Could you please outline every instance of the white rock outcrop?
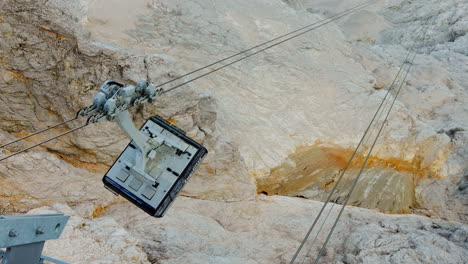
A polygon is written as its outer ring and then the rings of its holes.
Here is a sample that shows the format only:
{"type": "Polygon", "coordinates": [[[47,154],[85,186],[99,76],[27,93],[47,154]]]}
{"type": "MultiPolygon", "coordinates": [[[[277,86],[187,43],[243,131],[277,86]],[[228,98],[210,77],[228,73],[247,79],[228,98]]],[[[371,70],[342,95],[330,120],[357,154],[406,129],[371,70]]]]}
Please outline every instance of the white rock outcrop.
{"type": "MultiPolygon", "coordinates": [[[[323,203],[288,197],[260,195],[256,201],[244,201],[228,203],[202,200],[180,197],[165,217],[158,219],[141,214],[139,210],[128,204],[116,204],[106,212],[134,236],[141,238],[142,245],[150,261],[161,263],[227,263],[231,264],[250,263],[289,263],[299,244],[311,224],[311,220],[320,210],[323,203]]],[[[365,263],[440,263],[463,264],[468,257],[468,226],[459,223],[443,221],[412,215],[386,215],[373,210],[348,207],[326,250],[322,263],[348,263],[352,264],[365,263]]],[[[306,263],[311,263],[318,253],[318,249],[324,241],[326,232],[322,232],[306,259],[306,263]]],[[[335,206],[323,230],[328,230],[337,214],[339,207],[335,206]]]]}
{"type": "Polygon", "coordinates": [[[125,264],[129,263],[140,264],[149,264],[146,254],[141,247],[140,240],[135,238],[119,225],[114,219],[107,217],[103,217],[90,220],[84,219],[78,215],[68,206],[61,204],[56,204],[50,207],[43,207],[32,210],[27,214],[45,214],[62,213],[71,216],[59,240],[50,240],[46,242],[43,254],[69,263],[84,264],[125,264]]]}
{"type": "MultiPolygon", "coordinates": [[[[131,110],[137,125],[154,113],[167,118],[209,149],[209,155],[184,190],[183,195],[163,219],[153,219],[113,196],[103,188],[100,178],[128,141],[114,123],[106,122],[87,127],[43,146],[0,163],[0,213],[24,213],[42,206],[74,216],[62,238],[49,244],[45,253],[58,258],[61,244],[65,260],[75,263],[257,263],[288,263],[321,204],[312,200],[323,200],[367,126],[413,43],[427,31],[425,39],[415,44],[418,54],[365,173],[350,204],[395,213],[414,213],[419,215],[386,215],[377,211],[350,207],[346,212],[324,256],[326,261],[341,263],[463,263],[467,259],[468,151],[468,4],[463,0],[381,0],[365,9],[194,82],[161,97],[157,103],[131,110]],[[311,200],[280,196],[257,196],[259,192],[305,197],[311,200]],[[51,205],[56,203],[68,204],[72,208],[51,205]]],[[[75,116],[77,110],[88,105],[100,84],[109,78],[130,84],[144,77],[158,84],[275,37],[361,3],[357,0],[232,0],[138,0],[133,1],[89,0],[5,0],[0,3],[0,145],[75,116]]],[[[0,150],[1,157],[79,125],[85,120],[76,120],[41,136],[0,150]]],[[[341,203],[344,199],[345,187],[338,197],[341,203]]],[[[311,256],[318,253],[314,246],[311,256]]]]}

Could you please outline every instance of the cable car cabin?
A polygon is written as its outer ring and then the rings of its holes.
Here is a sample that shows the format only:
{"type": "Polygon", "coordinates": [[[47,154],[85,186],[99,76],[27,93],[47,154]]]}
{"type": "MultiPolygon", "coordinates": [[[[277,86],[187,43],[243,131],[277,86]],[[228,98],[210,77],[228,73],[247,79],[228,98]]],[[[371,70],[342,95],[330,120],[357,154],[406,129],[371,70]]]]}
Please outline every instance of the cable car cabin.
{"type": "Polygon", "coordinates": [[[122,196],[154,217],[162,217],[192,175],[199,164],[206,155],[207,151],[204,147],[185,135],[186,133],[158,116],[154,116],[147,120],[140,130],[144,137],[157,143],[152,145],[148,152],[139,148],[135,138],[127,146],[103,178],[105,187],[122,196]]]}

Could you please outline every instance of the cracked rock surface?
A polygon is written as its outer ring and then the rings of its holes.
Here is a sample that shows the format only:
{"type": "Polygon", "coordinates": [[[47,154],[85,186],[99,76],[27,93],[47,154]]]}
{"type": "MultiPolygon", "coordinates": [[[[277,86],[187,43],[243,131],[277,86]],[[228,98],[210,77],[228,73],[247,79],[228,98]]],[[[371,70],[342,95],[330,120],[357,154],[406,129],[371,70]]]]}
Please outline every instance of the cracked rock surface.
{"type": "MultiPolygon", "coordinates": [[[[122,204],[113,205],[106,213],[111,216],[120,224],[134,235],[141,238],[144,250],[148,253],[149,260],[163,263],[289,263],[295,251],[311,223],[310,219],[317,214],[321,207],[322,203],[281,196],[261,196],[255,201],[245,201],[229,203],[206,201],[182,197],[175,202],[174,209],[163,218],[157,219],[139,213],[138,209],[122,204]]],[[[435,220],[413,215],[386,215],[373,210],[348,207],[324,254],[322,263],[464,263],[468,255],[468,226],[458,223],[435,220]]],[[[306,259],[306,263],[311,263],[317,255],[317,251],[325,239],[325,231],[313,246],[310,254],[306,259]]],[[[335,207],[324,229],[328,231],[340,207],[335,207]]],[[[310,241],[304,248],[310,248],[310,241]]],[[[303,254],[298,258],[302,260],[303,254]]]]}
{"type": "MultiPolygon", "coordinates": [[[[129,141],[112,121],[95,124],[0,163],[0,214],[23,213],[40,206],[73,215],[70,230],[46,249],[48,255],[55,256],[61,242],[65,247],[63,258],[74,263],[252,263],[288,263],[323,201],[359,140],[415,41],[417,56],[406,81],[350,204],[375,210],[352,207],[348,208],[324,255],[325,263],[463,263],[467,259],[468,157],[468,85],[468,4],[462,0],[382,0],[367,8],[182,87],[159,98],[157,103],[131,109],[137,127],[152,115],[158,114],[186,131],[188,135],[208,148],[209,154],[167,215],[161,219],[152,219],[128,203],[112,195],[102,187],[101,178],[129,141]],[[71,245],[84,242],[88,243],[79,253],[71,245]],[[409,215],[388,215],[382,213],[404,213],[409,215]]],[[[356,0],[204,0],[198,1],[176,0],[39,0],[3,0],[0,4],[0,145],[74,117],[77,110],[90,104],[99,86],[108,78],[131,85],[143,77],[156,84],[165,82],[217,60],[362,3],[356,0]]],[[[85,120],[75,120],[44,134],[1,149],[0,158],[82,124],[85,120]]],[[[341,204],[349,188],[344,188],[336,197],[341,204]]],[[[168,88],[190,79],[186,77],[163,88],[168,88]]],[[[318,253],[318,247],[313,246],[309,259],[318,253]]]]}
{"type": "Polygon", "coordinates": [[[141,247],[139,239],[135,238],[119,225],[114,219],[106,217],[91,220],[82,218],[69,207],[62,204],[56,204],[50,207],[43,207],[32,210],[27,214],[49,214],[62,213],[71,216],[59,240],[52,240],[47,242],[44,251],[45,255],[71,263],[83,264],[87,263],[96,264],[122,264],[126,263],[145,264],[149,264],[147,257],[141,247]]]}

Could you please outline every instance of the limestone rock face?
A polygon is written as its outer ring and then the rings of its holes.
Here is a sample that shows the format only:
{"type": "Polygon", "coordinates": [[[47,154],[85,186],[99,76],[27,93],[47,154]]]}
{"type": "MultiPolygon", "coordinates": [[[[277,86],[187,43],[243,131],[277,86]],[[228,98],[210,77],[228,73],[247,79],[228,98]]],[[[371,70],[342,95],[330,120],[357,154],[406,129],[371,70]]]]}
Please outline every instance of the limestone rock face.
{"type": "Polygon", "coordinates": [[[50,207],[43,207],[32,210],[27,214],[41,214],[62,213],[71,216],[59,240],[50,240],[46,242],[43,254],[69,263],[86,264],[84,263],[97,264],[112,264],[116,263],[123,264],[129,263],[142,264],[149,264],[146,254],[142,250],[139,240],[134,237],[116,223],[114,219],[107,217],[102,217],[97,219],[89,220],[84,219],[76,214],[70,207],[60,204],[56,204],[50,207]]]}
{"type": "MultiPolygon", "coordinates": [[[[301,199],[279,196],[266,196],[260,195],[256,201],[245,201],[229,203],[206,201],[182,197],[175,202],[173,209],[164,218],[156,219],[142,214],[136,209],[127,204],[115,204],[106,213],[113,217],[134,235],[141,238],[143,247],[148,254],[149,260],[166,263],[289,263],[295,251],[310,225],[312,219],[320,210],[322,203],[301,199]]],[[[322,263],[464,263],[468,255],[467,247],[468,228],[463,224],[430,219],[423,217],[408,215],[386,215],[373,210],[348,207],[326,250],[322,263]]],[[[306,259],[306,263],[311,263],[317,255],[319,247],[324,242],[326,232],[322,232],[306,259]]],[[[335,206],[324,229],[328,231],[340,209],[335,206]]],[[[311,247],[309,242],[305,248],[311,247]]]]}
{"type": "Polygon", "coordinates": [[[8,163],[4,163],[0,164],[0,172],[3,176],[2,180],[2,193],[0,197],[3,213],[23,213],[28,211],[32,207],[37,207],[43,205],[51,205],[57,202],[66,203],[75,207],[75,210],[83,216],[91,217],[95,209],[111,202],[116,197],[103,189],[100,174],[72,166],[54,155],[46,152],[39,151],[29,154],[16,156],[10,159],[8,163]]]}
{"type": "MultiPolygon", "coordinates": [[[[87,2],[67,1],[63,2],[49,1],[44,5],[36,1],[22,1],[13,3],[2,1],[2,8],[8,16],[3,19],[0,44],[2,52],[2,64],[0,84],[6,94],[2,120],[2,129],[7,132],[23,135],[60,121],[72,118],[77,110],[90,104],[97,89],[106,79],[114,79],[128,84],[143,78],[160,82],[171,79],[182,71],[174,67],[175,59],[170,56],[153,53],[141,53],[136,50],[126,50],[109,42],[95,41],[87,37],[90,33],[84,29],[82,17],[87,11],[87,2]],[[28,6],[29,10],[34,10],[34,16],[22,11],[22,6],[28,6]],[[70,20],[65,27],[61,26],[64,19],[70,20]],[[28,38],[20,38],[25,34],[28,38]],[[38,65],[44,62],[48,65],[38,65]]],[[[184,130],[211,150],[209,159],[220,158],[211,163],[204,169],[215,172],[197,179],[197,188],[187,188],[188,195],[204,198],[230,200],[253,199],[255,192],[255,185],[251,180],[237,147],[231,140],[217,131],[217,111],[213,95],[197,93],[188,87],[182,92],[176,92],[172,98],[161,98],[159,106],[147,106],[134,111],[135,121],[140,124],[150,115],[158,114],[167,118],[172,117],[184,130]],[[222,193],[216,185],[224,186],[222,193]],[[240,184],[232,185],[233,179],[240,184]],[[204,184],[208,178],[209,184],[204,184]]],[[[66,157],[68,161],[77,164],[85,163],[102,167],[110,165],[128,141],[113,123],[105,122],[77,131],[74,135],[66,136],[46,146],[47,150],[66,157]]],[[[72,128],[82,124],[85,120],[76,120],[68,126],[72,128]]],[[[50,131],[56,134],[65,131],[66,126],[50,131]]],[[[38,136],[35,141],[46,139],[38,136]]]]}
{"type": "Polygon", "coordinates": [[[344,243],[346,253],[343,259],[343,263],[465,263],[467,255],[467,246],[466,242],[467,234],[467,229],[449,224],[440,225],[433,222],[412,221],[408,219],[401,219],[396,223],[386,219],[376,224],[362,225],[356,227],[351,231],[352,235],[348,237],[344,243]]]}
{"type": "MultiPolygon", "coordinates": [[[[390,81],[405,57],[408,45],[398,46],[395,42],[409,42],[415,39],[400,32],[409,32],[412,26],[401,19],[408,11],[417,9],[420,3],[382,3],[346,18],[337,24],[330,24],[215,74],[198,80],[174,92],[161,97],[159,105],[149,105],[133,110],[136,123],[156,113],[172,120],[211,150],[207,160],[185,191],[186,195],[207,199],[231,201],[254,199],[256,192],[268,191],[255,185],[259,182],[276,183],[271,170],[287,161],[289,156],[301,147],[327,143],[349,150],[355,146],[384,95],[390,81]],[[351,32],[364,25],[363,20],[373,18],[379,21],[366,29],[367,35],[357,37],[351,32]]],[[[132,84],[141,77],[160,83],[218,59],[335,13],[326,2],[276,2],[270,5],[263,2],[241,1],[235,4],[222,1],[141,1],[116,4],[113,16],[103,13],[111,1],[48,1],[44,4],[27,0],[13,3],[5,1],[3,5],[1,48],[12,52],[2,52],[2,86],[5,93],[2,130],[20,136],[57,122],[71,118],[78,109],[89,104],[98,86],[108,78],[132,84]],[[32,15],[23,10],[22,5],[34,11],[32,15]],[[126,17],[124,25],[118,17],[126,17]]],[[[464,90],[460,69],[450,74],[451,64],[438,60],[432,39],[439,28],[431,27],[428,39],[416,61],[401,100],[396,105],[375,151],[376,158],[413,164],[414,170],[424,171],[422,178],[447,178],[449,186],[455,186],[466,168],[460,158],[453,158],[453,141],[441,126],[446,112],[429,116],[424,113],[442,105],[452,104],[457,109],[464,104],[464,90]],[[433,64],[444,70],[434,75],[433,64]],[[415,102],[416,98],[425,98],[423,103],[415,102]]],[[[104,122],[84,129],[46,145],[46,149],[79,166],[84,163],[99,166],[101,174],[122,149],[127,140],[113,123],[104,122]]],[[[455,12],[447,30],[464,31],[464,22],[457,10],[466,6],[455,1],[456,5],[447,5],[447,11],[434,17],[435,25],[447,17],[447,12],[455,12]]],[[[394,208],[377,207],[384,211],[405,212],[414,207],[430,208],[421,198],[419,206],[412,197],[402,206],[394,208]]],[[[401,189],[406,193],[414,193],[420,177],[410,173],[403,182],[409,182],[401,189]]],[[[459,116],[448,123],[459,133],[464,131],[464,118],[466,111],[462,110],[459,116]]],[[[438,40],[447,46],[462,69],[465,56],[457,48],[438,40]]],[[[305,188],[313,192],[324,191],[310,182],[287,194],[292,195],[305,188]]],[[[423,20],[436,11],[424,8],[414,18],[423,20]]],[[[286,181],[294,185],[299,185],[291,175],[283,174],[286,181]]],[[[325,173],[318,178],[324,181],[334,177],[334,173],[325,173]]],[[[344,9],[354,4],[334,1],[344,9]]],[[[381,188],[392,185],[384,179],[378,184],[381,188]]],[[[372,195],[357,200],[376,200],[372,195]]],[[[382,203],[401,203],[390,198],[382,203]]],[[[73,128],[79,124],[78,120],[68,126],[73,128]]],[[[168,88],[180,82],[175,82],[163,87],[168,88]]],[[[400,175],[398,166],[393,174],[400,175]]],[[[64,132],[64,127],[52,132],[64,132]]],[[[315,166],[317,161],[311,160],[310,165],[315,166]]],[[[316,199],[321,197],[304,195],[316,199]]]]}
{"type": "MultiPolygon", "coordinates": [[[[113,122],[103,122],[92,125],[0,163],[0,214],[23,213],[38,207],[66,204],[73,209],[60,206],[51,208],[73,215],[69,229],[61,240],[51,243],[46,253],[55,257],[62,239],[67,248],[65,257],[74,263],[148,263],[138,244],[152,263],[288,263],[321,205],[332,187],[364,132],[412,47],[417,50],[417,56],[361,179],[350,201],[350,205],[377,209],[386,213],[413,213],[421,215],[386,215],[377,211],[351,207],[346,212],[324,256],[325,263],[462,263],[467,259],[468,154],[468,75],[468,4],[463,0],[382,0],[362,10],[181,87],[160,97],[157,103],[134,108],[131,112],[137,126],[152,115],[158,114],[186,131],[188,135],[208,148],[209,154],[183,191],[183,195],[162,219],[153,219],[102,188],[101,178],[129,141],[113,122]],[[71,246],[87,242],[96,247],[83,245],[79,252],[71,246]],[[91,252],[80,260],[81,250],[91,252]]],[[[0,145],[74,117],[77,110],[89,105],[99,86],[108,78],[131,85],[142,78],[160,84],[223,58],[362,3],[357,0],[199,0],[101,0],[2,0],[0,6],[0,145]]],[[[0,158],[84,123],[85,119],[79,119],[23,142],[0,149],[0,158]]],[[[216,68],[212,67],[163,86],[168,89],[216,68]]],[[[350,186],[341,189],[332,199],[342,203],[350,186]]],[[[314,246],[309,263],[319,247],[314,246]]]]}

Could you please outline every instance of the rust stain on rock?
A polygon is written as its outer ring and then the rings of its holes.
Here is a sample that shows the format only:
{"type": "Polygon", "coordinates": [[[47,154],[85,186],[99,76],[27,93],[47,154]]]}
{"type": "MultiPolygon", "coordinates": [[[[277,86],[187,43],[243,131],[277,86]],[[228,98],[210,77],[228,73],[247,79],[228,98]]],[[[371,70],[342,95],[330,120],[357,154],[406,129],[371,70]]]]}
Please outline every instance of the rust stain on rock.
{"type": "Polygon", "coordinates": [[[125,199],[121,197],[118,197],[109,203],[105,205],[100,205],[100,204],[95,206],[92,213],[92,218],[97,218],[103,216],[108,209],[112,206],[116,204],[122,203],[126,201],[125,199]]]}
{"type": "MultiPolygon", "coordinates": [[[[431,164],[427,164],[422,154],[416,154],[412,160],[407,160],[396,158],[384,158],[371,155],[365,167],[367,173],[372,175],[363,175],[365,182],[362,186],[357,187],[351,198],[350,203],[358,206],[362,204],[366,207],[376,207],[388,212],[409,213],[409,208],[415,206],[414,189],[419,180],[426,178],[441,178],[439,173],[434,167],[446,158],[442,157],[434,159],[431,164]],[[386,193],[370,194],[366,188],[376,188],[386,193]],[[379,202],[369,201],[372,199],[383,199],[379,202]],[[374,184],[374,186],[367,187],[366,184],[374,184]],[[396,190],[387,191],[389,187],[396,190]]],[[[311,188],[315,188],[320,193],[332,189],[354,151],[335,145],[320,143],[316,145],[299,147],[292,153],[278,166],[272,169],[267,177],[260,177],[256,178],[258,192],[270,195],[295,195],[311,188]]],[[[361,155],[357,155],[350,167],[356,166],[352,178],[356,176],[366,158],[361,155]]],[[[430,151],[432,142],[422,142],[422,146],[418,147],[418,152],[430,151]]],[[[323,199],[318,193],[315,199],[323,199]]],[[[350,170],[344,176],[349,177],[350,170]]],[[[348,191],[347,186],[342,192],[348,191]]]]}
{"type": "Polygon", "coordinates": [[[165,120],[170,123],[175,125],[176,124],[176,120],[172,118],[167,119],[165,120]]]}
{"type": "Polygon", "coordinates": [[[4,179],[0,178],[0,186],[3,186],[0,189],[0,215],[8,214],[25,213],[32,209],[43,206],[47,206],[53,203],[52,201],[47,199],[38,199],[33,197],[23,190],[21,184],[17,182],[12,180],[4,179]]]}
{"type": "Polygon", "coordinates": [[[6,70],[6,72],[9,76],[10,78],[18,81],[27,82],[28,79],[25,77],[23,73],[16,71],[10,70],[6,70]]]}
{"type": "Polygon", "coordinates": [[[309,147],[298,147],[295,152],[289,155],[287,159],[280,165],[272,169],[268,177],[257,178],[258,191],[270,194],[279,194],[284,195],[311,185],[319,180],[319,176],[326,171],[331,172],[345,166],[346,162],[345,155],[346,157],[345,149],[313,146],[309,147]]]}
{"type": "MultiPolygon", "coordinates": [[[[286,193],[299,190],[311,185],[317,181],[319,176],[325,172],[335,173],[343,170],[352,154],[353,150],[331,145],[312,145],[298,148],[292,153],[288,157],[282,164],[270,170],[270,176],[257,179],[259,192],[265,192],[273,194],[286,194],[286,193]]],[[[366,164],[365,168],[370,168],[391,169],[400,172],[413,174],[415,183],[424,178],[440,178],[437,172],[432,171],[430,166],[423,166],[422,156],[417,155],[413,160],[409,161],[396,158],[382,158],[375,156],[371,156],[366,164]]],[[[353,162],[350,167],[354,165],[358,167],[362,166],[365,158],[363,156],[357,155],[355,159],[357,163],[353,162]]],[[[333,186],[332,182],[323,182],[321,188],[328,189],[333,186]]]]}
{"type": "Polygon", "coordinates": [[[105,212],[109,206],[109,205],[104,206],[100,205],[96,205],[98,206],[95,206],[92,214],[92,218],[97,218],[102,216],[105,212]]]}
{"type": "Polygon", "coordinates": [[[48,35],[54,39],[59,40],[63,40],[68,38],[66,36],[53,31],[42,27],[38,27],[38,31],[39,30],[46,33],[48,35]]]}
{"type": "Polygon", "coordinates": [[[77,168],[81,168],[94,173],[106,173],[109,168],[109,166],[105,164],[101,163],[97,163],[81,161],[79,158],[74,155],[67,155],[56,153],[54,153],[57,157],[65,161],[73,166],[77,168]]]}

